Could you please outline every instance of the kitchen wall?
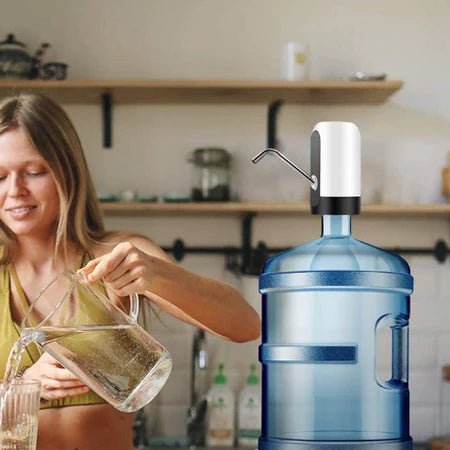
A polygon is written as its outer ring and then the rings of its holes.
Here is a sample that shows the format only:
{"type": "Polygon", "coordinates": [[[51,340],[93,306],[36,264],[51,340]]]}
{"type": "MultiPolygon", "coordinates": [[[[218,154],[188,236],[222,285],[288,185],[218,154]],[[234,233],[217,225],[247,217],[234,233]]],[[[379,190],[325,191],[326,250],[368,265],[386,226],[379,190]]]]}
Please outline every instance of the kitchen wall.
{"type": "MultiPolygon", "coordinates": [[[[450,148],[450,36],[448,32],[449,2],[445,0],[382,0],[377,2],[350,0],[83,0],[68,2],[14,0],[3,4],[0,19],[0,33],[13,32],[33,50],[43,40],[53,44],[46,59],[68,62],[70,79],[192,78],[207,79],[280,79],[281,46],[290,39],[310,45],[310,73],[312,79],[346,78],[357,71],[386,72],[391,79],[404,79],[405,85],[388,103],[377,106],[319,106],[301,105],[283,106],[279,116],[280,147],[288,156],[308,169],[309,133],[316,122],[324,120],[354,121],[362,132],[363,201],[399,203],[444,203],[439,187],[441,167],[450,148]]],[[[306,200],[307,184],[294,173],[272,160],[252,166],[249,158],[265,146],[267,106],[261,105],[127,105],[114,107],[113,149],[102,150],[100,106],[74,105],[65,107],[78,127],[98,191],[115,193],[132,188],[143,194],[188,193],[190,184],[187,154],[198,146],[217,145],[227,148],[233,155],[234,194],[243,200],[295,201],[306,200]]],[[[411,432],[418,442],[442,431],[439,420],[441,408],[447,412],[446,432],[450,432],[450,390],[440,382],[440,366],[450,362],[450,298],[449,263],[439,264],[431,257],[407,257],[415,277],[410,338],[411,432]]],[[[148,409],[152,434],[183,435],[189,398],[189,370],[192,327],[163,315],[161,323],[154,318],[151,331],[171,350],[175,360],[173,375],[165,388],[148,409]]],[[[236,217],[157,216],[153,217],[108,217],[107,227],[136,230],[151,236],[159,245],[169,245],[179,236],[189,245],[240,245],[240,223],[236,217]]],[[[448,219],[425,216],[406,218],[354,218],[354,236],[381,246],[432,247],[438,238],[449,238],[448,219]]],[[[318,217],[262,216],[255,219],[254,241],[264,240],[270,246],[292,246],[317,237],[321,227],[318,217]]],[[[235,344],[209,337],[211,369],[224,360],[233,390],[241,389],[250,362],[257,359],[257,343],[235,344]]],[[[222,256],[186,256],[181,265],[202,274],[220,278],[242,289],[253,305],[258,306],[255,278],[237,277],[225,270],[222,256]]]]}

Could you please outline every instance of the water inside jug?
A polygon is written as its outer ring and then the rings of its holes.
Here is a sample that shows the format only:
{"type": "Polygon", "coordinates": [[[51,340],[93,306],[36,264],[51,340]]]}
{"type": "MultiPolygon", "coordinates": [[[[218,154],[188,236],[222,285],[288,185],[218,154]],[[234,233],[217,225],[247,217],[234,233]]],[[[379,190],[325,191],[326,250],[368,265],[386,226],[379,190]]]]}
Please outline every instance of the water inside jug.
{"type": "Polygon", "coordinates": [[[407,263],[400,257],[353,238],[351,234],[351,216],[359,213],[360,181],[360,144],[359,131],[355,125],[342,122],[323,122],[316,125],[311,141],[311,211],[322,216],[322,234],[320,238],[277,255],[266,262],[259,280],[259,289],[262,295],[262,318],[263,330],[259,356],[262,366],[262,434],[259,440],[259,450],[310,450],[324,449],[343,450],[348,448],[404,450],[413,448],[409,432],[408,347],[409,296],[412,291],[412,279],[407,263]],[[391,359],[389,375],[382,378],[377,368],[381,342],[379,335],[387,331],[391,359]]]}

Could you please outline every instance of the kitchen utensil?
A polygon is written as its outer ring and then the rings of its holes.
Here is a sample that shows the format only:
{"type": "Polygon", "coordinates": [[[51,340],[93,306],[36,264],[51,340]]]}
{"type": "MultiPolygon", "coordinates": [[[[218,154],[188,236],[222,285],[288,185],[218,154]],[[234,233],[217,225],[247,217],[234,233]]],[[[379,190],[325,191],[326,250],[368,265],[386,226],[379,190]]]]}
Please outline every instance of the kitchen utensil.
{"type": "MultiPolygon", "coordinates": [[[[1,419],[0,428],[0,448],[3,450],[35,450],[37,441],[38,419],[38,415],[40,403],[40,398],[41,382],[34,380],[27,380],[16,378],[7,385],[8,392],[4,408],[0,414],[1,419]]],[[[0,398],[4,393],[5,386],[0,379],[0,398]]]]}
{"type": "Polygon", "coordinates": [[[33,56],[34,63],[32,71],[31,78],[38,78],[42,62],[42,59],[46,51],[50,46],[50,44],[46,43],[41,43],[40,47],[36,50],[34,57],[33,56]]]}
{"type": "Polygon", "coordinates": [[[450,202],[450,151],[447,155],[447,166],[442,169],[442,194],[446,196],[448,199],[449,204],[450,202]]]}
{"type": "Polygon", "coordinates": [[[112,303],[100,290],[85,283],[80,275],[71,271],[65,271],[55,278],[39,295],[27,311],[21,326],[21,336],[31,336],[32,340],[50,354],[94,391],[117,409],[127,412],[137,411],[151,401],[163,387],[171,371],[172,359],[166,349],[136,323],[139,309],[139,297],[135,293],[130,299],[130,315],[126,314],[118,305],[112,303]]]}
{"type": "Polygon", "coordinates": [[[231,156],[225,149],[221,148],[212,147],[210,148],[201,148],[194,150],[189,160],[194,165],[193,182],[191,196],[194,201],[226,201],[230,200],[230,175],[229,171],[231,160],[231,156]]]}
{"type": "Polygon", "coordinates": [[[27,53],[25,44],[16,40],[14,34],[8,34],[5,40],[0,43],[0,78],[12,78],[16,79],[29,78],[35,78],[38,74],[38,67],[40,63],[40,59],[45,49],[49,47],[49,44],[43,43],[38,50],[34,58],[27,53]]]}
{"type": "Polygon", "coordinates": [[[299,80],[304,80],[308,79],[308,63],[309,65],[308,49],[307,45],[294,42],[288,42],[284,45],[282,57],[282,78],[292,81],[299,80]]]}
{"type": "Polygon", "coordinates": [[[450,397],[450,365],[446,365],[442,366],[441,374],[442,374],[439,386],[439,398],[438,419],[436,436],[433,436],[428,442],[428,448],[433,449],[450,449],[450,409],[449,405],[450,397]]]}
{"type": "Polygon", "coordinates": [[[98,192],[97,195],[98,200],[101,202],[116,202],[120,200],[120,197],[117,195],[112,193],[108,193],[98,192]]]}
{"type": "Polygon", "coordinates": [[[137,198],[137,192],[131,189],[128,189],[121,192],[120,193],[120,200],[124,202],[134,202],[137,198]]]}
{"type": "Polygon", "coordinates": [[[355,81],[382,81],[386,79],[387,77],[388,76],[384,73],[380,73],[374,74],[362,72],[357,72],[352,76],[351,75],[350,80],[355,81]]]}
{"type": "Polygon", "coordinates": [[[450,450],[450,436],[445,436],[443,437],[430,439],[427,443],[427,450],[450,450]]]}
{"type": "Polygon", "coordinates": [[[144,195],[138,194],[137,199],[138,202],[147,203],[154,203],[158,201],[159,199],[160,198],[156,195],[144,195]]]}
{"type": "Polygon", "coordinates": [[[67,71],[68,65],[64,63],[58,62],[50,62],[43,65],[41,69],[40,78],[46,80],[62,80],[66,79],[67,75],[67,71]]]}
{"type": "Polygon", "coordinates": [[[167,203],[183,203],[190,202],[192,198],[188,195],[175,193],[168,193],[163,196],[163,201],[167,203]]]}
{"type": "MultiPolygon", "coordinates": [[[[413,448],[409,432],[408,341],[409,298],[413,282],[407,263],[401,258],[351,237],[351,215],[360,213],[360,136],[358,128],[350,122],[321,122],[315,126],[311,139],[311,176],[283,156],[282,160],[309,179],[311,212],[322,216],[322,236],[318,239],[274,256],[266,262],[259,280],[259,289],[262,294],[262,344],[258,352],[263,368],[262,387],[262,435],[259,440],[259,450],[377,449],[396,450],[413,448]],[[380,376],[380,361],[386,353],[391,353],[389,377],[380,376]],[[383,337],[391,342],[383,346],[383,337]]],[[[269,152],[282,156],[272,149],[261,152],[252,161],[257,162],[269,152]]]]}

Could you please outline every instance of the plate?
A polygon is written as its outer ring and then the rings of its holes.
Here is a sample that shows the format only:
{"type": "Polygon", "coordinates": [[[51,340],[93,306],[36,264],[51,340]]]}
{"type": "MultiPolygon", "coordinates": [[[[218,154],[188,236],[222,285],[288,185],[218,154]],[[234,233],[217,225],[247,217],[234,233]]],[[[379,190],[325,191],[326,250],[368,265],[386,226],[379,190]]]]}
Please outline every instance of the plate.
{"type": "Polygon", "coordinates": [[[165,196],[164,194],[163,201],[166,202],[170,203],[185,202],[191,202],[191,197],[187,195],[179,194],[166,194],[165,196]]]}

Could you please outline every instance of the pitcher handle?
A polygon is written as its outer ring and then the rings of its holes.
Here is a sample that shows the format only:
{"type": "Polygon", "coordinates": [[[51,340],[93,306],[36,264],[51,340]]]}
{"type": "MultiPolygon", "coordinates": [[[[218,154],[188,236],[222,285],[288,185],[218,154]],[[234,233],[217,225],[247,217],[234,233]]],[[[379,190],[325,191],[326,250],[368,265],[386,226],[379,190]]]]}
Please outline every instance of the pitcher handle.
{"type": "Polygon", "coordinates": [[[139,311],[139,294],[135,293],[133,293],[130,297],[130,311],[129,315],[130,319],[134,322],[136,322],[138,317],[139,311]]]}

